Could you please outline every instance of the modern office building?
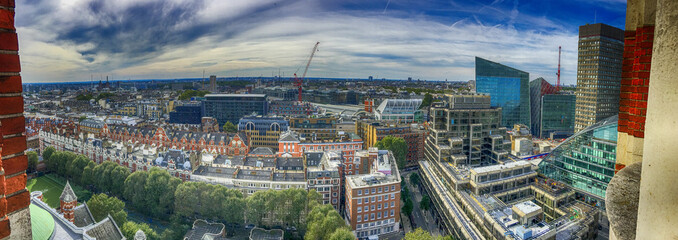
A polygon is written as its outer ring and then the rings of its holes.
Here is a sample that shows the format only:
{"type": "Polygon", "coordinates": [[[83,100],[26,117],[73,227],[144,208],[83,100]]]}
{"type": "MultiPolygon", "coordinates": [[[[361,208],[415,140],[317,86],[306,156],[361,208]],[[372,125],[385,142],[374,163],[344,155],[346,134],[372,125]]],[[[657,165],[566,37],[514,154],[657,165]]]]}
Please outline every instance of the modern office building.
{"type": "Polygon", "coordinates": [[[203,110],[204,116],[216,118],[219,124],[223,126],[228,121],[234,124],[238,123],[242,117],[254,113],[258,115],[266,115],[268,112],[267,96],[263,94],[206,94],[203,103],[203,110]]]}
{"type": "Polygon", "coordinates": [[[494,62],[481,58],[475,57],[476,70],[476,92],[489,94],[491,97],[491,107],[501,107],[502,111],[502,117],[501,122],[503,126],[509,128],[516,124],[523,124],[529,126],[531,125],[530,100],[529,73],[494,62]]]}
{"type": "Polygon", "coordinates": [[[198,103],[193,104],[187,104],[174,107],[174,111],[170,112],[169,117],[170,115],[169,123],[178,124],[201,124],[201,120],[203,116],[203,112],[202,105],[198,103]]]}
{"type": "Polygon", "coordinates": [[[393,121],[401,123],[423,122],[425,118],[424,117],[424,112],[418,109],[421,107],[422,99],[386,99],[374,110],[375,118],[378,120],[393,121]]]}
{"type": "Polygon", "coordinates": [[[424,145],[426,137],[426,132],[422,126],[417,124],[398,124],[397,122],[389,121],[367,120],[358,120],[356,123],[356,134],[361,137],[364,143],[363,149],[367,149],[373,147],[382,139],[387,136],[399,137],[404,139],[408,146],[407,157],[407,162],[406,166],[415,166],[419,160],[423,159],[424,155],[424,145]]]}
{"type": "Polygon", "coordinates": [[[540,130],[541,124],[541,97],[547,94],[552,94],[556,93],[556,88],[544,79],[540,77],[529,82],[530,90],[530,103],[531,119],[531,123],[530,128],[532,135],[539,137],[540,130]]]}
{"type": "Polygon", "coordinates": [[[278,142],[280,138],[280,134],[289,130],[289,122],[281,117],[272,117],[252,115],[241,118],[238,124],[238,130],[245,133],[252,148],[261,147],[267,147],[273,149],[278,149],[278,142]]]}
{"type": "Polygon", "coordinates": [[[548,94],[541,97],[540,114],[539,132],[536,136],[540,138],[551,138],[549,139],[563,138],[560,136],[571,136],[574,132],[574,131],[576,96],[572,94],[548,94]]]}
{"type": "Polygon", "coordinates": [[[317,113],[317,109],[318,108],[307,102],[303,102],[301,103],[297,101],[285,101],[273,100],[267,104],[269,104],[269,110],[268,114],[272,115],[285,116],[292,116],[290,117],[299,116],[305,116],[312,115],[317,113]]]}
{"type": "Polygon", "coordinates": [[[600,23],[580,26],[579,31],[578,56],[575,125],[575,132],[581,131],[589,126],[609,117],[618,114],[619,110],[620,93],[623,51],[624,49],[624,31],[614,27],[600,23]]]}
{"type": "Polygon", "coordinates": [[[446,95],[446,101],[433,103],[430,112],[429,133],[426,139],[424,155],[427,160],[433,162],[448,162],[456,166],[466,165],[471,166],[487,165],[507,161],[511,143],[506,135],[507,131],[502,122],[502,108],[492,107],[490,103],[490,95],[446,95]]]}
{"type": "Polygon", "coordinates": [[[347,223],[351,228],[358,239],[371,239],[380,235],[397,231],[399,230],[400,216],[400,187],[401,179],[396,162],[391,152],[387,150],[378,150],[378,156],[370,164],[370,172],[366,174],[347,176],[345,186],[346,191],[345,202],[345,219],[347,223]]]}
{"type": "Polygon", "coordinates": [[[578,132],[563,142],[550,153],[539,165],[539,171],[547,177],[564,183],[570,186],[576,190],[578,198],[589,203],[604,207],[605,198],[607,185],[615,173],[616,150],[617,144],[617,116],[615,115],[588,127],[578,132]]]}

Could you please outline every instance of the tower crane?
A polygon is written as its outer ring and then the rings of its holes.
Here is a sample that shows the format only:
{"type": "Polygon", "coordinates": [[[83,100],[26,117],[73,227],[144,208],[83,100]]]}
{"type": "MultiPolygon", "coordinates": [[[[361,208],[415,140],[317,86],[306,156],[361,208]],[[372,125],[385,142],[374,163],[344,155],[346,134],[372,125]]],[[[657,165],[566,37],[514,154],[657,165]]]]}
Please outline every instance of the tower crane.
{"type": "Polygon", "coordinates": [[[298,88],[298,100],[301,104],[302,100],[302,91],[303,81],[305,77],[309,67],[312,59],[317,49],[320,42],[317,42],[313,48],[313,49],[306,65],[303,73],[301,78],[298,78],[298,77],[295,71],[294,75],[295,79],[295,84],[298,88]]]}

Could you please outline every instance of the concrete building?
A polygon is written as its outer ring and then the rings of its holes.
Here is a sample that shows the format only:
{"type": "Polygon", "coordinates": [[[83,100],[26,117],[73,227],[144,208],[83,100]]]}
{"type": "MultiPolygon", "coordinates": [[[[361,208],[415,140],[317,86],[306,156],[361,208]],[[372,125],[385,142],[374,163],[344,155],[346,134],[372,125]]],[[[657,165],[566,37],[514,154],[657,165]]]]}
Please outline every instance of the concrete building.
{"type": "Polygon", "coordinates": [[[523,124],[527,126],[531,126],[530,99],[529,73],[478,57],[476,57],[475,62],[476,66],[475,71],[476,75],[475,84],[477,93],[484,93],[491,96],[491,107],[500,107],[502,111],[502,125],[509,128],[516,124],[523,124]]]}
{"type": "Polygon", "coordinates": [[[274,149],[278,149],[278,142],[280,138],[280,134],[289,130],[289,122],[281,117],[271,117],[256,115],[242,117],[237,125],[239,131],[245,134],[251,147],[253,148],[260,147],[268,147],[274,149]]]}
{"type": "Polygon", "coordinates": [[[585,129],[578,132],[564,141],[539,163],[540,173],[549,178],[559,181],[568,185],[577,191],[577,198],[582,201],[604,208],[607,185],[615,174],[615,168],[617,141],[617,116],[612,116],[585,129]]]}
{"type": "Polygon", "coordinates": [[[297,101],[284,101],[286,100],[281,101],[275,100],[277,101],[270,101],[268,104],[269,107],[268,114],[273,115],[294,117],[297,116],[305,116],[312,115],[317,113],[317,108],[310,103],[306,102],[301,103],[297,101]]]}
{"type": "Polygon", "coordinates": [[[502,124],[502,108],[490,107],[490,95],[446,95],[446,101],[434,103],[430,110],[429,132],[425,144],[425,157],[428,161],[443,162],[448,162],[456,166],[466,165],[471,166],[487,165],[507,161],[511,143],[506,134],[506,129],[502,124]]]}
{"type": "Polygon", "coordinates": [[[413,166],[424,157],[424,145],[426,137],[426,132],[421,125],[415,124],[402,124],[392,121],[364,120],[358,120],[356,123],[356,134],[362,138],[364,142],[363,149],[365,149],[376,146],[377,142],[388,136],[403,138],[408,145],[407,158],[407,166],[413,166]]]}
{"type": "Polygon", "coordinates": [[[266,115],[268,112],[268,104],[266,95],[262,94],[206,94],[203,103],[203,110],[204,116],[216,118],[220,126],[222,126],[228,121],[234,124],[238,123],[242,117],[255,113],[258,115],[266,115]]]}
{"type": "Polygon", "coordinates": [[[403,123],[422,122],[425,120],[424,112],[418,109],[422,103],[422,99],[384,99],[381,103],[374,111],[374,113],[376,120],[391,121],[399,123],[403,123]]]}
{"type": "Polygon", "coordinates": [[[345,186],[346,190],[345,219],[347,223],[352,229],[355,235],[360,239],[366,239],[370,237],[374,237],[399,230],[400,216],[400,185],[401,179],[395,159],[390,151],[383,150],[379,150],[377,158],[370,163],[370,172],[366,174],[347,176],[345,186]]]}
{"type": "Polygon", "coordinates": [[[577,87],[576,94],[575,132],[581,131],[589,126],[619,113],[619,98],[621,81],[622,59],[622,55],[624,47],[624,31],[620,29],[600,23],[580,26],[579,30],[577,87]]]}

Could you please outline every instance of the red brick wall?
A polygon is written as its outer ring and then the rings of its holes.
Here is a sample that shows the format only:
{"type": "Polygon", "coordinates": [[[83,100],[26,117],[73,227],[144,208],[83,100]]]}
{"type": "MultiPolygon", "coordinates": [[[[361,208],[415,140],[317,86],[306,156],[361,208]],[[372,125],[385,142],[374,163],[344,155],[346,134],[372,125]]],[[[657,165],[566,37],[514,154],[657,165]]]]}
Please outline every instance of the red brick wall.
{"type": "MultiPolygon", "coordinates": [[[[648,91],[654,34],[654,26],[650,25],[636,28],[635,30],[629,30],[625,31],[625,41],[622,68],[622,78],[620,94],[620,104],[618,126],[618,132],[625,133],[636,138],[644,138],[645,123],[648,95],[648,91]]],[[[621,164],[617,164],[616,168],[617,172],[625,166],[621,164]]]]}
{"type": "Polygon", "coordinates": [[[23,116],[23,104],[21,78],[19,74],[21,69],[19,60],[17,36],[14,25],[14,0],[0,0],[0,107],[0,139],[1,149],[0,190],[4,197],[0,199],[0,239],[9,236],[11,232],[8,215],[27,208],[29,204],[29,193],[26,189],[26,178],[27,159],[24,152],[26,150],[25,123],[23,116]]]}

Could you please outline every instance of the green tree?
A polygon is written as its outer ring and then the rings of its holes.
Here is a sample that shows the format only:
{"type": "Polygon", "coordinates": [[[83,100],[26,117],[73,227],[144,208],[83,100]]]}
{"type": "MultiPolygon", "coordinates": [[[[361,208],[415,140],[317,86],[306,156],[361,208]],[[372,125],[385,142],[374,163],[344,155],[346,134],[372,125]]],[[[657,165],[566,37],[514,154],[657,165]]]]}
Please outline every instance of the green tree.
{"type": "Polygon", "coordinates": [[[266,204],[267,202],[265,197],[266,197],[265,191],[258,191],[251,195],[246,199],[247,212],[246,214],[248,222],[257,225],[261,225],[263,216],[267,213],[266,204]]]}
{"type": "Polygon", "coordinates": [[[307,216],[307,230],[304,239],[317,240],[329,240],[332,234],[339,229],[348,227],[343,219],[335,209],[332,205],[326,204],[318,205],[313,208],[307,216]]]}
{"type": "Polygon", "coordinates": [[[128,221],[122,225],[121,229],[120,229],[126,239],[134,239],[135,234],[138,230],[142,230],[145,234],[148,240],[164,239],[168,239],[166,238],[159,238],[158,234],[151,228],[147,224],[143,223],[138,223],[130,221],[128,221]]]}
{"type": "Polygon", "coordinates": [[[93,170],[96,166],[96,163],[92,162],[94,161],[89,161],[87,166],[83,168],[83,170],[81,178],[81,184],[84,186],[93,185],[95,180],[93,172],[93,170]]]}
{"type": "Polygon", "coordinates": [[[420,205],[419,207],[424,210],[429,210],[431,205],[431,200],[429,196],[427,195],[423,195],[421,201],[420,200],[420,205]]]}
{"type": "Polygon", "coordinates": [[[116,163],[109,161],[104,161],[103,163],[96,166],[93,170],[93,175],[95,176],[95,180],[94,180],[96,188],[100,191],[105,192],[110,192],[112,186],[111,171],[118,166],[116,163]]]}
{"type": "Polygon", "coordinates": [[[122,226],[127,220],[127,214],[124,209],[126,205],[122,201],[115,197],[110,197],[103,193],[94,195],[86,202],[94,218],[97,222],[102,220],[109,215],[113,218],[118,226],[122,226]]]}
{"type": "Polygon", "coordinates": [[[331,234],[329,239],[332,240],[355,240],[355,237],[349,228],[340,228],[336,230],[331,234]]]}
{"type": "Polygon", "coordinates": [[[227,121],[223,126],[223,131],[229,133],[235,133],[237,132],[237,128],[234,124],[229,121],[227,121]]]}
{"type": "Polygon", "coordinates": [[[148,172],[144,171],[136,171],[128,176],[125,180],[124,184],[124,188],[123,195],[126,200],[130,202],[133,208],[141,212],[146,214],[150,213],[149,209],[150,205],[146,201],[146,194],[145,187],[148,176],[148,172]]]}
{"type": "Polygon", "coordinates": [[[386,136],[381,140],[377,142],[375,146],[380,149],[386,150],[390,150],[393,154],[396,159],[399,169],[403,169],[407,163],[406,157],[408,152],[408,146],[404,139],[399,137],[390,136],[386,136]]]}
{"type": "Polygon", "coordinates": [[[27,153],[28,159],[28,163],[27,172],[30,173],[35,172],[37,168],[38,162],[38,154],[34,151],[30,151],[27,153]]]}
{"type": "Polygon", "coordinates": [[[126,179],[130,174],[130,170],[126,167],[122,166],[118,166],[114,167],[110,174],[110,178],[111,180],[110,184],[111,192],[118,196],[123,196],[124,184],[124,183],[126,179]]]}
{"type": "Polygon", "coordinates": [[[433,237],[429,232],[428,232],[420,228],[418,228],[414,231],[413,231],[406,233],[404,240],[436,240],[440,238],[433,237]]]}
{"type": "Polygon", "coordinates": [[[430,106],[433,100],[432,95],[430,93],[426,93],[424,96],[424,97],[420,106],[420,109],[426,108],[430,106]]]}
{"type": "Polygon", "coordinates": [[[415,186],[419,185],[420,181],[420,175],[419,177],[418,173],[414,172],[415,173],[410,174],[409,178],[410,182],[413,186],[415,186]]]}
{"type": "Polygon", "coordinates": [[[44,150],[42,154],[43,160],[43,161],[47,162],[55,151],[56,151],[54,147],[50,146],[44,150]]]}
{"type": "Polygon", "coordinates": [[[88,166],[88,163],[93,162],[86,157],[87,156],[82,155],[78,155],[71,163],[69,170],[69,175],[74,182],[78,184],[82,184],[82,176],[84,172],[84,168],[88,166]]]}
{"type": "Polygon", "coordinates": [[[173,212],[174,204],[174,197],[177,186],[182,182],[179,178],[171,177],[167,171],[156,167],[152,167],[149,173],[144,190],[146,194],[146,199],[145,199],[150,206],[151,216],[163,219],[168,219],[173,212]]]}
{"type": "Polygon", "coordinates": [[[407,198],[403,207],[402,208],[403,213],[404,213],[408,216],[410,216],[412,214],[413,208],[413,203],[411,199],[407,198]]]}

